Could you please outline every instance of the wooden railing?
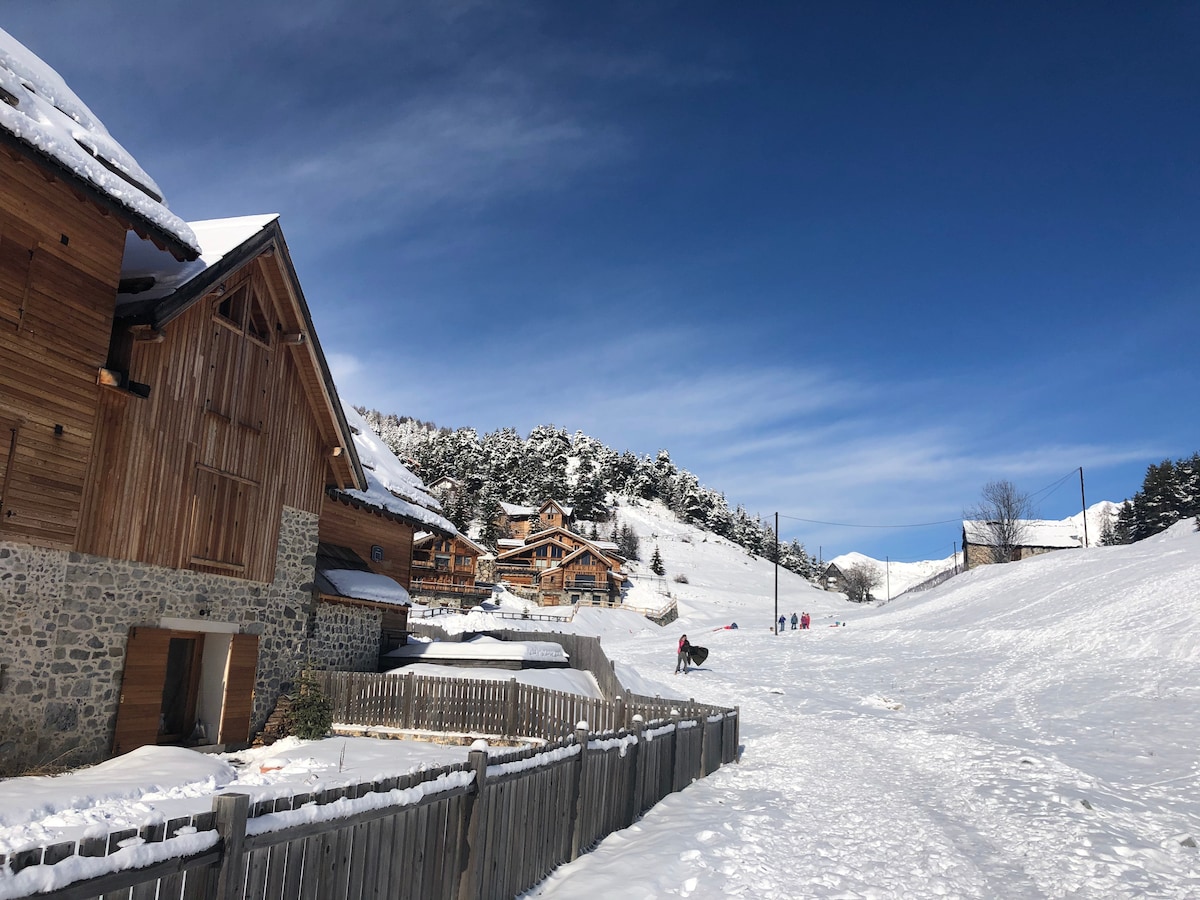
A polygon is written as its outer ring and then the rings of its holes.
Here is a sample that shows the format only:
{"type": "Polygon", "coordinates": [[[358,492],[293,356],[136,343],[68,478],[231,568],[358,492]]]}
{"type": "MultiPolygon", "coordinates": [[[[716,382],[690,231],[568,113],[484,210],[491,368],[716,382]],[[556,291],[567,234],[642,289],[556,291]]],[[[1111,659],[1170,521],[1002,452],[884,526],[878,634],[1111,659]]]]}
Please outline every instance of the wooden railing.
{"type": "Polygon", "coordinates": [[[68,900],[110,896],[188,900],[259,900],[309,897],[334,900],[379,896],[425,900],[498,900],[515,896],[542,881],[554,868],[579,856],[609,834],[630,824],[662,798],[738,758],[737,711],[722,714],[664,721],[633,721],[631,729],[596,733],[584,727],[547,746],[491,756],[473,749],[467,762],[417,773],[254,802],[245,794],[227,793],[214,798],[212,811],[69,844],[60,844],[0,857],[0,896],[68,900]]]}

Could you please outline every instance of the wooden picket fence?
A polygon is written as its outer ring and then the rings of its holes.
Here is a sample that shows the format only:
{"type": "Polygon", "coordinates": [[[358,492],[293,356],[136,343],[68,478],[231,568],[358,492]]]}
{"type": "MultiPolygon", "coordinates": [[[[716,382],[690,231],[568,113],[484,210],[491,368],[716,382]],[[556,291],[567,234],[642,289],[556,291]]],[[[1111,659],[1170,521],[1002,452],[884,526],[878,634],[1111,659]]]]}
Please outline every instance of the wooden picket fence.
{"type": "Polygon", "coordinates": [[[666,796],[738,758],[738,711],[724,710],[714,714],[649,722],[635,717],[631,728],[598,733],[583,729],[543,746],[491,756],[473,749],[467,762],[399,777],[251,803],[244,793],[216,796],[211,812],[72,844],[61,844],[0,858],[0,896],[74,900],[150,900],[362,900],[367,897],[406,900],[501,900],[521,893],[616,830],[626,827],[666,796]],[[67,875],[83,870],[89,861],[108,872],[60,887],[53,868],[75,857],[85,857],[67,875]]]}
{"type": "Polygon", "coordinates": [[[635,715],[646,721],[666,718],[675,713],[689,719],[727,713],[725,708],[688,701],[646,697],[632,694],[611,701],[522,684],[514,678],[504,681],[427,676],[329,671],[311,672],[311,676],[332,704],[333,721],[339,725],[389,728],[408,731],[429,731],[554,741],[571,734],[579,721],[587,721],[595,730],[608,731],[632,727],[635,715]]]}

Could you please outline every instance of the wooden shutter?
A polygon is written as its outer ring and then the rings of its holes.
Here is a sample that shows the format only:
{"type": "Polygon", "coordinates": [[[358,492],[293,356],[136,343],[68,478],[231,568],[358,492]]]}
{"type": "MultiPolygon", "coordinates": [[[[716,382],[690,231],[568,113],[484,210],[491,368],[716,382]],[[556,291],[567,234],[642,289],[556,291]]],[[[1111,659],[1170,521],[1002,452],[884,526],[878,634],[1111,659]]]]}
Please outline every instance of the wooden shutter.
{"type": "Polygon", "coordinates": [[[140,746],[157,744],[171,630],[139,627],[131,629],[127,643],[124,672],[113,743],[113,754],[126,753],[140,746]]]}
{"type": "Polygon", "coordinates": [[[225,672],[224,691],[218,737],[218,744],[243,744],[249,741],[254,692],[257,674],[258,650],[259,639],[257,635],[240,634],[232,636],[225,672]]]}

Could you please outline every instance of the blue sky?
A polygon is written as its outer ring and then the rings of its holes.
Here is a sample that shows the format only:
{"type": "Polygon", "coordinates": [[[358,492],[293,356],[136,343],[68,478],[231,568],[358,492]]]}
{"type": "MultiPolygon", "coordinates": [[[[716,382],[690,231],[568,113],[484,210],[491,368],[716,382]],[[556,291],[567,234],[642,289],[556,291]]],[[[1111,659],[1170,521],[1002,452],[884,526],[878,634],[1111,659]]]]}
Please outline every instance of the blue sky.
{"type": "Polygon", "coordinates": [[[989,480],[1005,478],[1036,497],[1038,514],[1057,519],[1079,511],[1078,480],[1041,491],[1083,466],[1090,502],[1132,496],[1149,464],[1200,450],[1196,410],[1200,209],[1200,6],[1193,4],[746,3],[207,2],[44,2],[0,5],[0,24],[55,68],[163,188],[172,209],[187,220],[278,212],[341,393],[353,403],[479,431],[551,423],[642,454],[668,448],[677,463],[752,512],[782,515],[783,533],[830,557],[852,550],[909,561],[950,555],[958,527],[872,528],[959,519],[989,480]]]}

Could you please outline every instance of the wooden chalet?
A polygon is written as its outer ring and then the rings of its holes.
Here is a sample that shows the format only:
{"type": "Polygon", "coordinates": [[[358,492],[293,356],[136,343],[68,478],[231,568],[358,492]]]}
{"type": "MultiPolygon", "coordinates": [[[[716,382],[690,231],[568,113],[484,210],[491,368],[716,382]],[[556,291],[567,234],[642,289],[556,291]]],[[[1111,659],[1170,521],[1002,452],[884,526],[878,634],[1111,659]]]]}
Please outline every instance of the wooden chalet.
{"type": "Polygon", "coordinates": [[[491,596],[491,586],[477,586],[478,560],[489,551],[460,533],[452,536],[420,531],[414,538],[412,591],[416,600],[444,605],[453,605],[468,608],[491,596]]]}
{"type": "Polygon", "coordinates": [[[551,528],[569,528],[573,520],[573,508],[562,504],[554,500],[547,500],[538,506],[526,506],[504,503],[500,503],[501,510],[495,522],[497,533],[506,539],[523,539],[534,533],[551,528]]]}
{"type": "Polygon", "coordinates": [[[327,485],[351,487],[366,483],[276,217],[186,224],[165,208],[160,190],[52,70],[8,34],[0,30],[0,398],[0,591],[4,703],[0,705],[0,775],[49,760],[77,765],[150,743],[245,743],[294,676],[306,643],[318,517],[327,485]]]}
{"type": "Polygon", "coordinates": [[[439,502],[428,494],[422,482],[398,459],[354,409],[347,405],[343,410],[353,433],[353,441],[366,475],[366,490],[330,486],[326,491],[320,519],[320,550],[317,567],[319,600],[317,634],[328,655],[321,661],[332,667],[374,671],[381,655],[405,643],[413,575],[424,571],[414,559],[414,534],[419,529],[444,541],[457,538],[456,527],[441,515],[439,502]]]}
{"type": "Polygon", "coordinates": [[[612,602],[619,594],[626,577],[620,572],[621,558],[612,550],[602,550],[597,544],[561,526],[539,531],[515,547],[516,540],[500,541],[495,566],[496,578],[533,594],[541,605],[551,605],[584,602],[612,602]]]}

